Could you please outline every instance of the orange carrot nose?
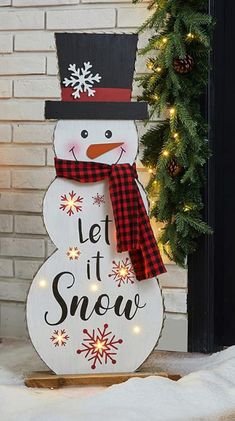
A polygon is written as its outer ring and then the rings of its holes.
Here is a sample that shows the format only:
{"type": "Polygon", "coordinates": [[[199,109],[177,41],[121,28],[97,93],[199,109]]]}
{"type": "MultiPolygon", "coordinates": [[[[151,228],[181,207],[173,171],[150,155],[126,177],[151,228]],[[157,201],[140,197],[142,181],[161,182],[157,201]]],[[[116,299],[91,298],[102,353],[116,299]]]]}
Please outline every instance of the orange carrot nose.
{"type": "Polygon", "coordinates": [[[94,144],[90,145],[87,150],[87,154],[88,158],[93,159],[94,159],[116,148],[122,145],[123,145],[124,142],[120,142],[118,143],[110,143],[94,144]]]}

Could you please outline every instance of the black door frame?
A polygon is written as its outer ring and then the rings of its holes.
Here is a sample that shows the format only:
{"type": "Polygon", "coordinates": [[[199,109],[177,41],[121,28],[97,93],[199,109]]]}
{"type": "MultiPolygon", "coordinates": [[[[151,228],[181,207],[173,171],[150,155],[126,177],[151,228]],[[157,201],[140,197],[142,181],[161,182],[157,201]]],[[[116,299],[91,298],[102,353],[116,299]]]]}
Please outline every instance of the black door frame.
{"type": "MultiPolygon", "coordinates": [[[[188,351],[193,352],[202,352],[209,353],[221,349],[221,345],[218,345],[216,338],[216,311],[215,303],[217,291],[215,287],[215,263],[216,231],[213,235],[200,237],[198,251],[188,258],[188,300],[187,304],[188,310],[188,351]]],[[[209,13],[216,18],[216,24],[213,42],[213,50],[209,59],[211,64],[212,69],[209,75],[209,82],[203,106],[209,125],[208,142],[212,155],[206,168],[206,174],[207,182],[203,193],[205,206],[204,209],[204,219],[210,226],[215,227],[215,163],[216,143],[219,137],[214,124],[216,117],[215,101],[220,92],[215,90],[216,69],[223,65],[224,15],[224,2],[220,0],[209,0],[208,5],[209,13]]]]}

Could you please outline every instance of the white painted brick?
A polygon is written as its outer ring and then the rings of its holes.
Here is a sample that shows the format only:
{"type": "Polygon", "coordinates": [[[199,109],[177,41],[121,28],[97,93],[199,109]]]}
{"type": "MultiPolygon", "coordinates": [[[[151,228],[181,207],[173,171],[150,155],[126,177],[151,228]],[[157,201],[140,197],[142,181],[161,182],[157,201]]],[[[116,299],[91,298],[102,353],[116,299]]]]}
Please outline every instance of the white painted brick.
{"type": "Polygon", "coordinates": [[[13,126],[13,142],[18,143],[51,143],[55,126],[55,124],[17,124],[13,126]]]}
{"type": "Polygon", "coordinates": [[[3,236],[0,240],[0,254],[3,256],[11,256],[34,257],[44,257],[44,253],[45,249],[44,244],[44,240],[42,239],[17,238],[3,238],[3,236]]]}
{"type": "Polygon", "coordinates": [[[146,7],[136,7],[131,7],[119,8],[117,13],[117,26],[120,27],[139,27],[147,18],[149,16],[149,12],[146,7]]]}
{"type": "Polygon", "coordinates": [[[45,164],[45,152],[44,148],[36,147],[8,147],[2,146],[1,148],[0,146],[1,165],[31,165],[40,166],[45,164]]]}
{"type": "Polygon", "coordinates": [[[45,107],[44,101],[40,100],[35,101],[25,100],[0,100],[0,120],[4,120],[13,121],[11,120],[20,121],[28,121],[26,120],[40,121],[44,120],[44,105],[45,107]]]}
{"type": "Polygon", "coordinates": [[[13,277],[14,274],[13,269],[13,261],[9,259],[0,259],[0,276],[3,277],[13,277]]]}
{"type": "MultiPolygon", "coordinates": [[[[50,239],[34,238],[37,234],[42,235],[46,233],[40,216],[44,192],[31,192],[26,189],[45,189],[54,173],[54,153],[51,145],[55,123],[44,122],[44,98],[53,98],[60,97],[58,78],[44,76],[46,70],[44,52],[47,57],[47,75],[56,77],[58,72],[53,30],[75,30],[91,32],[94,28],[98,32],[133,32],[145,19],[148,13],[147,8],[140,6],[132,6],[130,0],[119,0],[119,6],[116,0],[81,0],[83,6],[52,9],[47,12],[48,29],[51,25],[52,31],[43,31],[44,12],[39,6],[54,6],[78,4],[79,0],[11,0],[16,9],[0,10],[0,28],[6,29],[6,32],[0,32],[0,54],[12,53],[13,37],[15,37],[14,47],[16,54],[0,56],[0,74],[4,76],[0,81],[0,98],[6,98],[0,102],[0,119],[5,120],[0,126],[0,142],[11,142],[12,134],[11,125],[4,122],[13,120],[13,148],[4,155],[0,149],[0,162],[5,160],[5,165],[32,165],[29,148],[36,149],[26,144],[42,144],[41,148],[36,148],[40,163],[32,164],[38,166],[46,165],[52,168],[26,168],[6,170],[0,169],[0,188],[10,188],[12,180],[12,188],[24,188],[26,192],[4,191],[0,194],[0,209],[14,213],[16,238],[10,237],[0,239],[0,245],[4,247],[9,257],[0,259],[0,278],[13,278],[9,281],[2,279],[0,286],[0,299],[25,302],[28,285],[27,280],[31,280],[44,259],[44,245],[49,256],[56,248],[50,239]],[[14,96],[18,98],[36,98],[27,100],[9,99],[12,93],[9,75],[15,75],[14,96]],[[119,8],[118,13],[118,22],[119,28],[115,28],[115,8],[119,8]],[[22,10],[18,9],[23,6],[35,7],[35,9],[22,10]],[[9,17],[1,26],[3,13],[9,17]],[[10,33],[15,24],[20,32],[10,33]],[[28,238],[17,238],[20,234],[26,234],[28,238]],[[16,152],[16,158],[11,158],[10,152],[16,152]],[[10,259],[13,250],[18,257],[10,259]],[[24,215],[15,215],[15,212],[24,212],[24,215]],[[39,79],[32,75],[41,75],[39,79]],[[36,20],[36,25],[31,23],[36,20]],[[41,154],[43,150],[43,161],[41,154]]],[[[159,278],[160,284],[163,289],[167,314],[162,336],[157,349],[187,351],[187,332],[186,301],[187,272],[171,264],[167,266],[168,272],[159,278]]],[[[7,336],[26,337],[24,305],[10,302],[1,304],[0,311],[2,318],[2,335],[7,336]]],[[[13,233],[12,215],[2,214],[0,218],[0,232],[13,233]]],[[[138,57],[136,67],[137,73],[146,72],[146,57],[138,57]]],[[[142,182],[147,183],[149,176],[138,159],[139,174],[142,182]]],[[[150,34],[145,32],[140,35],[138,47],[144,47],[150,34]]],[[[142,92],[134,81],[133,92],[134,98],[142,92]]],[[[0,0],[0,6],[11,4],[10,0],[0,0]]],[[[140,134],[148,129],[140,124],[140,134]]],[[[155,231],[158,226],[153,223],[155,231]]],[[[33,157],[33,163],[37,160],[33,157]]]]}
{"type": "MultiPolygon", "coordinates": [[[[60,89],[59,80],[56,78],[46,78],[42,79],[32,79],[28,80],[26,79],[14,80],[14,97],[29,98],[60,98],[60,89]]],[[[1,84],[0,89],[1,91],[1,84]]]]}
{"type": "Polygon", "coordinates": [[[21,282],[13,280],[7,282],[5,281],[0,280],[0,300],[9,301],[25,302],[30,284],[27,282],[21,282]]]}
{"type": "Polygon", "coordinates": [[[1,33],[0,36],[0,52],[1,54],[6,53],[11,53],[13,50],[13,38],[12,34],[5,33],[7,34],[1,33]]]}
{"type": "Polygon", "coordinates": [[[26,192],[22,193],[12,192],[1,192],[0,195],[0,209],[4,211],[13,211],[18,212],[16,211],[33,212],[41,212],[42,208],[42,203],[43,193],[34,193],[26,192]]]}
{"type": "Polygon", "coordinates": [[[53,166],[54,168],[54,160],[55,154],[52,148],[52,147],[48,148],[47,147],[47,152],[46,165],[49,166],[53,166]]]}
{"type": "Polygon", "coordinates": [[[9,233],[13,231],[13,217],[12,215],[2,214],[0,216],[0,232],[4,232],[9,233]]]}
{"type": "Polygon", "coordinates": [[[108,3],[106,4],[113,3],[123,3],[130,2],[130,0],[117,0],[119,1],[115,0],[81,0],[82,3],[86,3],[91,4],[91,3],[95,4],[102,3],[108,3]]]}
{"type": "Polygon", "coordinates": [[[51,168],[44,168],[41,170],[16,170],[12,171],[12,186],[13,188],[36,189],[46,189],[54,178],[55,176],[55,170],[51,168]]]}
{"type": "Polygon", "coordinates": [[[146,187],[148,183],[150,178],[150,174],[146,171],[138,171],[138,175],[140,183],[145,187],[146,187]]]}
{"type": "Polygon", "coordinates": [[[10,188],[11,184],[11,176],[10,171],[4,170],[0,170],[0,188],[10,188]]]}
{"type": "Polygon", "coordinates": [[[22,75],[29,74],[45,74],[45,58],[42,56],[22,55],[12,56],[8,55],[4,55],[0,57],[0,75],[17,75],[24,74],[22,75]]]}
{"type": "Polygon", "coordinates": [[[47,12],[47,28],[50,29],[68,30],[71,29],[89,29],[102,28],[102,29],[115,27],[115,13],[116,13],[114,9],[92,9],[88,8],[90,9],[71,10],[51,11],[47,12]]]}
{"type": "Polygon", "coordinates": [[[0,123],[0,142],[6,143],[11,142],[12,133],[12,129],[10,124],[6,124],[0,123]]]}
{"type": "Polygon", "coordinates": [[[46,243],[47,243],[47,247],[46,256],[48,257],[52,255],[52,254],[56,249],[56,247],[53,242],[49,239],[48,239],[46,243]]]}
{"type": "Polygon", "coordinates": [[[188,348],[187,342],[188,323],[186,315],[179,316],[177,315],[167,314],[166,317],[161,337],[160,336],[159,342],[156,348],[158,350],[170,351],[187,352],[188,348]]]}
{"type": "Polygon", "coordinates": [[[11,4],[11,0],[1,0],[0,6],[10,6],[11,4]]]}
{"type": "Polygon", "coordinates": [[[137,56],[135,66],[136,73],[141,74],[146,73],[146,65],[147,57],[145,56],[137,56]]]}
{"type": "Polygon", "coordinates": [[[164,288],[162,292],[163,292],[164,301],[165,309],[168,312],[181,313],[187,313],[187,293],[186,289],[164,288]]]}
{"type": "Polygon", "coordinates": [[[11,98],[12,94],[12,82],[13,81],[9,80],[0,79],[0,98],[11,98]]]}
{"type": "Polygon", "coordinates": [[[31,31],[33,32],[17,33],[15,36],[15,42],[14,47],[15,51],[54,51],[55,49],[54,33],[45,32],[39,31],[31,31]]]}
{"type": "Polygon", "coordinates": [[[57,75],[58,73],[58,64],[57,59],[55,55],[51,55],[47,57],[47,61],[46,72],[48,75],[57,75]]]}
{"type": "Polygon", "coordinates": [[[151,38],[155,33],[154,29],[150,30],[147,30],[143,32],[138,35],[138,49],[144,48],[147,44],[150,37],[151,38]]]}
{"type": "Polygon", "coordinates": [[[143,90],[143,88],[137,85],[140,83],[136,81],[133,82],[132,93],[132,97],[135,98],[140,95],[142,94],[143,90]]]}
{"type": "Polygon", "coordinates": [[[13,30],[24,29],[22,30],[31,29],[40,29],[44,28],[44,11],[20,11],[12,10],[7,12],[6,11],[0,12],[0,26],[1,30],[13,30]]]}
{"type": "Polygon", "coordinates": [[[159,282],[161,286],[161,287],[170,288],[168,287],[175,288],[187,288],[187,270],[182,268],[174,264],[167,264],[166,266],[167,272],[159,276],[159,282]]]}
{"type": "Polygon", "coordinates": [[[68,5],[77,4],[81,1],[79,0],[12,0],[12,5],[18,7],[33,6],[31,7],[48,6],[53,6],[68,5]]]}
{"type": "Polygon", "coordinates": [[[19,303],[14,303],[8,302],[6,303],[2,302],[0,308],[1,314],[0,312],[1,326],[1,336],[4,337],[28,338],[27,328],[26,327],[25,304],[19,303]]]}
{"type": "Polygon", "coordinates": [[[28,260],[16,260],[15,263],[15,275],[17,278],[24,279],[33,279],[37,271],[41,265],[42,263],[42,261],[28,260]]]}
{"type": "Polygon", "coordinates": [[[17,233],[32,234],[46,234],[46,230],[44,226],[43,221],[41,216],[29,215],[15,215],[15,232],[17,233]]]}

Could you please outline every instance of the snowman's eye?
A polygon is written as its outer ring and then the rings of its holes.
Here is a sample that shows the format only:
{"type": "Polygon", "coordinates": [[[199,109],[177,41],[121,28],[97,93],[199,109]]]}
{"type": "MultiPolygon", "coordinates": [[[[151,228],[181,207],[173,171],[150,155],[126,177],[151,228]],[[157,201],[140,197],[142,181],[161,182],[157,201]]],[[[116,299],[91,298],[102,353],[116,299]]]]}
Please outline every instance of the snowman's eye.
{"type": "Polygon", "coordinates": [[[83,138],[87,138],[88,136],[88,131],[87,130],[83,130],[81,131],[81,135],[83,138]]]}
{"type": "Polygon", "coordinates": [[[105,133],[106,138],[108,138],[108,139],[112,137],[112,132],[109,130],[108,129],[105,133]]]}

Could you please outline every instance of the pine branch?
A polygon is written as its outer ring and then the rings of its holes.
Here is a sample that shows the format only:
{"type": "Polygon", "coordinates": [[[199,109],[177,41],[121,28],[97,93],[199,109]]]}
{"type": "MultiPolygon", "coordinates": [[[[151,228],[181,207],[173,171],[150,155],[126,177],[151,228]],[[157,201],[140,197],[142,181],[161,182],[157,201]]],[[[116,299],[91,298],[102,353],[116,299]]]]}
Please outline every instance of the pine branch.
{"type": "Polygon", "coordinates": [[[156,220],[165,224],[162,230],[160,240],[166,253],[171,260],[184,267],[187,255],[193,253],[197,247],[197,237],[213,233],[211,229],[202,219],[201,213],[203,205],[201,192],[205,178],[203,168],[210,155],[206,139],[207,135],[207,126],[200,109],[199,98],[206,86],[209,67],[208,62],[213,24],[212,18],[207,13],[207,0],[152,0],[149,6],[150,16],[140,28],[140,32],[151,29],[152,36],[139,54],[151,56],[146,61],[149,72],[138,78],[140,85],[143,89],[142,100],[149,102],[151,118],[155,113],[166,116],[165,120],[151,127],[142,138],[143,151],[143,163],[154,170],[147,187],[149,193],[155,203],[151,210],[151,214],[156,220]],[[187,72],[180,73],[175,66],[175,59],[180,59],[187,62],[189,56],[193,67],[187,72]],[[173,159],[181,169],[175,176],[170,173],[170,165],[173,159]]]}

